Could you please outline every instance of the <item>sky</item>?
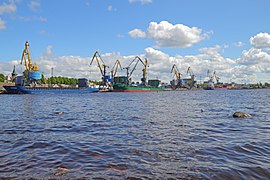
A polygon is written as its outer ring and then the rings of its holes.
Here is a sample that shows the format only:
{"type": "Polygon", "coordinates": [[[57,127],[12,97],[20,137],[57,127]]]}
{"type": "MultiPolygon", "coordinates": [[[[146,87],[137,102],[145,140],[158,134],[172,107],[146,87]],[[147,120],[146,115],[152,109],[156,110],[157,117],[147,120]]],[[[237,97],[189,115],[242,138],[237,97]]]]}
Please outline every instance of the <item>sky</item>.
{"type": "MultiPolygon", "coordinates": [[[[85,0],[0,0],[0,72],[9,76],[15,64],[18,74],[26,68],[20,62],[25,42],[29,41],[32,60],[36,63],[47,78],[51,76],[52,67],[54,76],[62,76],[79,78],[83,77],[94,80],[101,80],[101,75],[95,61],[90,67],[90,62],[94,52],[98,51],[106,65],[112,68],[115,61],[119,59],[123,67],[127,67],[130,62],[137,56],[148,59],[149,65],[147,74],[149,79],[159,79],[163,82],[168,82],[174,78],[171,69],[175,63],[184,78],[188,77],[187,70],[190,66],[198,82],[207,80],[207,71],[213,72],[215,71],[221,82],[228,82],[247,83],[270,82],[270,21],[269,0],[223,0],[219,1],[211,0],[85,0]]],[[[142,75],[142,65],[139,64],[133,74],[133,81],[139,81],[142,75]]],[[[117,75],[125,75],[125,70],[119,70],[117,75]]]]}

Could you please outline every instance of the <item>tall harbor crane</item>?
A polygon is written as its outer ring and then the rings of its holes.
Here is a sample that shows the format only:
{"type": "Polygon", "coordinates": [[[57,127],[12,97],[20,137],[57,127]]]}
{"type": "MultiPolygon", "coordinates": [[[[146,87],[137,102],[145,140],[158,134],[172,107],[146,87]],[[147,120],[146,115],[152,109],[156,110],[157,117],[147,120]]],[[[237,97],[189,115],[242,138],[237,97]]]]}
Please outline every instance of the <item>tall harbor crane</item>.
{"type": "Polygon", "coordinates": [[[190,66],[189,68],[188,66],[187,73],[185,73],[191,77],[191,81],[189,85],[190,88],[194,87],[195,83],[195,76],[190,66]]]}
{"type": "Polygon", "coordinates": [[[209,79],[208,78],[208,83],[207,87],[204,88],[207,90],[214,90],[214,84],[213,80],[215,75],[215,70],[212,74],[209,69],[207,72],[207,76],[209,79]]]}
{"type": "Polygon", "coordinates": [[[176,65],[177,64],[173,64],[171,71],[172,74],[173,72],[173,79],[174,77],[176,78],[172,81],[171,82],[172,88],[175,89],[180,86],[181,86],[180,82],[181,76],[182,75],[179,71],[176,65]]]}
{"type": "Polygon", "coordinates": [[[217,84],[219,84],[220,76],[219,78],[216,74],[216,71],[214,71],[213,75],[217,82],[217,84]]]}
{"type": "Polygon", "coordinates": [[[23,72],[24,76],[25,81],[26,79],[26,84],[32,84],[32,83],[36,85],[41,78],[42,78],[42,74],[39,70],[38,66],[37,66],[35,62],[34,65],[31,59],[29,45],[28,41],[26,41],[24,50],[23,51],[20,64],[23,64],[23,61],[25,66],[25,71],[23,72]]]}
{"type": "Polygon", "coordinates": [[[179,82],[180,78],[181,80],[181,75],[182,75],[179,71],[176,65],[177,64],[173,64],[171,71],[172,74],[173,72],[173,77],[175,77],[177,82],[179,82]]]}
{"type": "Polygon", "coordinates": [[[143,66],[143,71],[142,69],[143,75],[142,79],[141,77],[142,85],[144,85],[145,87],[146,83],[147,67],[149,67],[149,66],[147,58],[146,57],[144,62],[139,56],[136,56],[127,67],[126,67],[122,69],[126,69],[127,71],[127,82],[129,85],[129,80],[137,66],[139,62],[141,62],[143,66]],[[133,68],[129,74],[129,68],[130,70],[131,66],[134,62],[135,64],[133,68]]]}
{"type": "Polygon", "coordinates": [[[23,51],[20,64],[22,64],[24,60],[24,64],[26,69],[25,68],[25,73],[27,73],[27,74],[32,71],[38,71],[39,69],[37,65],[36,64],[35,62],[33,66],[33,64],[31,59],[29,45],[28,41],[26,41],[24,50],[23,51]]]}
{"type": "Polygon", "coordinates": [[[194,81],[195,77],[195,76],[191,68],[192,67],[188,67],[187,71],[187,75],[190,75],[192,81],[194,81]]]}
{"type": "Polygon", "coordinates": [[[120,61],[117,59],[115,62],[113,67],[112,68],[111,73],[111,77],[114,84],[114,79],[118,70],[119,67],[121,71],[122,69],[122,67],[120,61]]]}
{"type": "Polygon", "coordinates": [[[95,51],[95,52],[90,63],[91,66],[94,60],[98,61],[97,62],[98,67],[102,76],[102,85],[107,86],[108,84],[108,78],[106,76],[106,68],[108,68],[110,67],[106,65],[102,59],[98,51],[95,51]]]}

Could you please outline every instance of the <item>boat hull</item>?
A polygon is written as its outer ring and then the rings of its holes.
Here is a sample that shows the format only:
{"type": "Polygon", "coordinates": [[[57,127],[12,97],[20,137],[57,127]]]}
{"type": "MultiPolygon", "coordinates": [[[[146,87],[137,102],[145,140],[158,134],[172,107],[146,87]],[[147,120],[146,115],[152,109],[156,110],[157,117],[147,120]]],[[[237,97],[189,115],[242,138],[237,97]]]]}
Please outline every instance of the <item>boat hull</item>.
{"type": "Polygon", "coordinates": [[[142,86],[135,86],[119,85],[114,85],[113,88],[113,92],[147,92],[160,91],[164,91],[164,88],[162,87],[158,87],[142,86]]]}
{"type": "Polygon", "coordinates": [[[100,90],[97,88],[88,87],[84,88],[51,88],[39,87],[41,88],[33,87],[15,86],[3,86],[9,95],[10,94],[37,94],[54,93],[92,93],[97,92],[100,90]]]}
{"type": "Polygon", "coordinates": [[[204,90],[214,90],[216,88],[209,86],[207,87],[205,87],[204,90]]]}

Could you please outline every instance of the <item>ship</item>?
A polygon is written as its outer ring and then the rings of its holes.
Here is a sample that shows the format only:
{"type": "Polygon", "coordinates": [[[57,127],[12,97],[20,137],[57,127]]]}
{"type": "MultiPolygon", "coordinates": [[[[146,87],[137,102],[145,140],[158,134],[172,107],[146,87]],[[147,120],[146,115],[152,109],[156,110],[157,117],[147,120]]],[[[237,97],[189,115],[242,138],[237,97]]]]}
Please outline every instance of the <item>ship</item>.
{"type": "MultiPolygon", "coordinates": [[[[3,87],[6,91],[7,94],[34,94],[55,93],[91,93],[98,92],[99,88],[93,86],[89,86],[89,82],[86,78],[82,78],[78,79],[78,84],[75,86],[67,86],[69,85],[62,86],[50,84],[50,85],[41,83],[43,78],[44,78],[43,74],[40,72],[38,66],[34,63],[33,65],[30,55],[29,45],[28,41],[26,41],[20,64],[24,62],[25,66],[25,70],[23,73],[23,75],[14,77],[15,85],[7,86],[3,86],[3,87]]],[[[12,73],[12,76],[16,74],[15,71],[15,66],[12,73]]]]}
{"type": "Polygon", "coordinates": [[[163,87],[148,86],[136,85],[138,86],[134,85],[119,84],[115,84],[114,86],[113,84],[113,92],[148,92],[159,91],[163,91],[166,89],[163,87]]]}
{"type": "Polygon", "coordinates": [[[62,87],[57,85],[52,86],[36,85],[32,86],[28,86],[24,85],[23,78],[23,76],[17,76],[15,80],[15,85],[11,85],[3,86],[7,94],[37,94],[56,93],[90,93],[99,92],[99,88],[98,87],[90,86],[88,85],[88,81],[86,78],[82,78],[78,79],[78,83],[77,87],[73,87],[69,86],[62,87]]]}
{"type": "Polygon", "coordinates": [[[149,66],[148,64],[148,60],[145,58],[144,62],[139,56],[136,56],[131,62],[128,66],[129,67],[123,68],[127,70],[126,76],[122,76],[114,77],[113,80],[113,92],[145,92],[160,91],[164,91],[165,89],[164,87],[160,86],[160,80],[156,79],[146,81],[147,67],[149,66]],[[137,82],[138,83],[131,82],[131,77],[136,67],[139,62],[141,62],[143,66],[143,71],[142,69],[143,75],[143,76],[141,79],[141,83],[137,82]],[[131,67],[132,66],[133,67],[131,71],[130,73],[129,70],[131,67]],[[134,62],[134,66],[133,64],[134,62]]]}
{"type": "Polygon", "coordinates": [[[78,88],[64,88],[40,87],[36,87],[18,86],[3,86],[7,93],[8,94],[38,94],[55,93],[90,93],[99,92],[99,88],[92,87],[78,88]]]}

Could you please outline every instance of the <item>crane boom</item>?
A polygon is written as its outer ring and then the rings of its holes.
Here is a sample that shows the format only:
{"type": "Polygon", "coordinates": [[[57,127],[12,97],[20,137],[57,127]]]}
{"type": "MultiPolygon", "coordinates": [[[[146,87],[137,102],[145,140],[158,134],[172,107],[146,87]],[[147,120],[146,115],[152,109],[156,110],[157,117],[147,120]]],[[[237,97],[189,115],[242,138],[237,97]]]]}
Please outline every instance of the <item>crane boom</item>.
{"type": "Polygon", "coordinates": [[[110,67],[106,65],[105,64],[100,55],[98,51],[95,51],[95,52],[90,63],[91,66],[94,60],[98,61],[97,62],[98,67],[102,76],[105,76],[106,71],[107,70],[105,69],[110,67]],[[102,64],[100,62],[101,60],[102,64]],[[104,70],[102,69],[103,67],[104,69],[104,70]]]}
{"type": "Polygon", "coordinates": [[[23,62],[23,60],[26,68],[26,70],[27,72],[32,71],[37,71],[39,70],[37,65],[35,64],[33,65],[30,54],[29,44],[28,41],[26,41],[24,50],[23,51],[20,64],[24,63],[23,62]]]}
{"type": "Polygon", "coordinates": [[[118,70],[118,68],[119,66],[122,71],[122,67],[120,61],[117,59],[115,62],[114,66],[113,66],[111,71],[112,77],[116,77],[115,76],[118,70]]]}
{"type": "Polygon", "coordinates": [[[143,78],[140,80],[142,80],[142,84],[145,85],[146,85],[146,78],[147,72],[148,62],[147,58],[146,57],[144,62],[139,56],[136,56],[130,63],[127,68],[126,66],[124,69],[127,69],[127,79],[129,79],[133,73],[137,66],[140,61],[143,65],[143,78]],[[129,74],[129,70],[131,66],[134,62],[136,62],[133,68],[129,74]]]}
{"type": "Polygon", "coordinates": [[[34,71],[38,71],[39,69],[37,65],[36,64],[35,62],[33,65],[30,54],[30,50],[28,41],[26,41],[24,50],[23,51],[20,64],[24,63],[23,62],[23,60],[26,68],[25,72],[26,71],[27,72],[34,71]]]}
{"type": "Polygon", "coordinates": [[[98,51],[95,51],[95,52],[90,63],[91,66],[94,60],[98,61],[97,62],[98,67],[102,76],[102,82],[104,86],[107,86],[108,85],[108,81],[106,80],[108,80],[106,76],[106,68],[108,68],[110,67],[106,65],[102,59],[98,51]]]}
{"type": "Polygon", "coordinates": [[[181,79],[181,75],[182,75],[179,71],[176,65],[177,64],[173,64],[171,71],[172,74],[173,72],[173,76],[175,76],[177,81],[181,79]]]}

